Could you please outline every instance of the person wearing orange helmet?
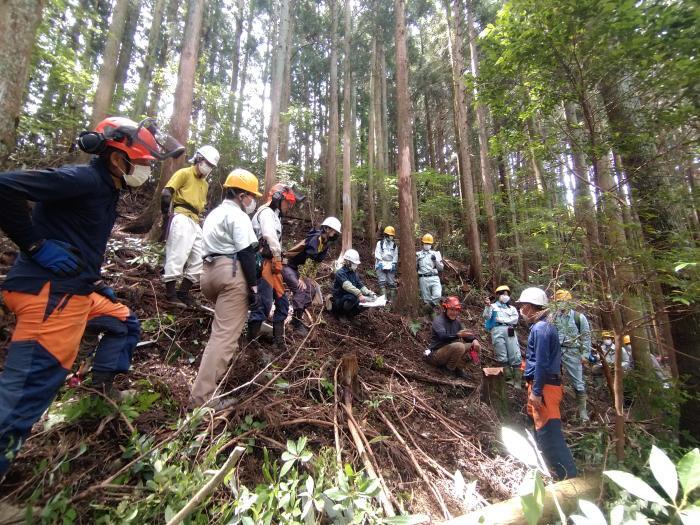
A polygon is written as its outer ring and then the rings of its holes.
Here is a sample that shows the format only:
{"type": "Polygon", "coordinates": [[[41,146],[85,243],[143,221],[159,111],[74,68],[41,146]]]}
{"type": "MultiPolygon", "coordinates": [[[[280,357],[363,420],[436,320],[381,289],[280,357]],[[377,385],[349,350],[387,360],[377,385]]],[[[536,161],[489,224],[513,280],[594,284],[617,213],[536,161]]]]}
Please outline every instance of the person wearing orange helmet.
{"type": "Polygon", "coordinates": [[[198,148],[189,162],[193,165],[177,170],[171,177],[161,192],[161,212],[163,216],[163,227],[162,238],[166,239],[163,279],[168,302],[175,307],[194,306],[195,302],[190,295],[190,290],[199,280],[202,270],[202,252],[203,246],[202,229],[200,225],[200,217],[206,207],[208,188],[208,177],[218,164],[220,157],[218,150],[209,144],[198,148]],[[182,282],[177,290],[177,280],[182,282]]]}
{"type": "Polygon", "coordinates": [[[95,353],[92,369],[92,387],[112,397],[119,397],[113,386],[114,375],[129,370],[132,354],[140,335],[139,320],[127,307],[119,303],[113,290],[100,279],[100,271],[107,242],[117,216],[117,205],[121,190],[142,185],[151,174],[151,162],[180,154],[184,150],[173,139],[160,135],[152,118],[138,123],[126,118],[110,117],[100,122],[93,131],[83,132],[78,139],[78,147],[94,156],[87,165],[71,165],[54,169],[5,172],[0,177],[0,227],[19,249],[19,253],[2,286],[4,303],[15,315],[17,321],[0,379],[0,479],[9,467],[9,458],[14,456],[34,424],[46,410],[68,375],[76,358],[80,341],[87,326],[103,334],[95,353]],[[30,214],[28,201],[35,203],[30,214]]]}
{"type": "Polygon", "coordinates": [[[275,309],[272,319],[274,345],[280,348],[284,346],[284,324],[289,312],[289,304],[285,291],[282,273],[283,269],[281,240],[282,236],[282,226],[281,217],[285,216],[294,206],[304,198],[289,185],[282,183],[277,183],[268,190],[266,203],[259,208],[252,218],[252,225],[259,242],[259,254],[262,260],[261,276],[258,282],[258,302],[251,310],[248,327],[248,336],[252,340],[258,337],[263,322],[267,320],[274,304],[275,309]]]}
{"type": "Polygon", "coordinates": [[[435,318],[432,323],[432,332],[431,343],[423,355],[430,364],[444,368],[461,378],[468,378],[466,369],[469,361],[479,364],[480,360],[478,354],[479,342],[474,334],[466,330],[458,318],[462,306],[458,298],[454,296],[449,296],[442,301],[443,313],[435,318]]]}

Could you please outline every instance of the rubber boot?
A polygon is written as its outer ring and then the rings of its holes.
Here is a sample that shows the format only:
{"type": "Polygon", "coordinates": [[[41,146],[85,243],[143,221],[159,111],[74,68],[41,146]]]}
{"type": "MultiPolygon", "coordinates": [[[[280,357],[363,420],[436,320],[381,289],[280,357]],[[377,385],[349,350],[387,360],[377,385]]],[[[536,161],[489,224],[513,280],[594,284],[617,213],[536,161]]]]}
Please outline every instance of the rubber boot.
{"type": "Polygon", "coordinates": [[[177,298],[188,307],[192,307],[196,306],[196,302],[190,295],[190,291],[194,283],[190,279],[184,278],[181,283],[180,287],[177,293],[177,298]]]}
{"type": "Polygon", "coordinates": [[[499,366],[503,368],[504,377],[507,384],[512,384],[513,374],[513,370],[511,366],[506,363],[499,363],[499,366]]]}
{"type": "Polygon", "coordinates": [[[113,383],[116,373],[112,372],[92,372],[92,388],[102,393],[114,401],[118,402],[123,400],[127,397],[134,394],[133,390],[120,391],[113,386],[113,383]]]}
{"type": "Polygon", "coordinates": [[[260,333],[262,322],[260,321],[249,321],[247,325],[247,338],[248,342],[252,342],[257,340],[260,333]]]}
{"type": "Polygon", "coordinates": [[[590,419],[587,410],[587,397],[585,392],[577,392],[576,395],[578,414],[580,419],[582,423],[586,423],[590,421],[590,419]]]}
{"type": "Polygon", "coordinates": [[[166,295],[166,299],[172,306],[182,307],[186,306],[180,299],[176,290],[177,284],[175,280],[165,282],[166,295]]]}
{"type": "Polygon", "coordinates": [[[397,292],[396,288],[392,287],[391,286],[388,290],[388,296],[387,298],[388,302],[392,302],[392,304],[395,300],[397,292]]]}
{"type": "Polygon", "coordinates": [[[274,321],[273,324],[273,343],[276,347],[281,349],[285,348],[284,329],[284,321],[274,321]]]}
{"type": "Polygon", "coordinates": [[[522,388],[522,379],[523,373],[520,367],[514,367],[512,370],[513,381],[512,383],[515,388],[520,389],[522,388]]]}
{"type": "Polygon", "coordinates": [[[388,294],[387,293],[387,291],[385,287],[383,285],[379,290],[379,294],[380,296],[388,294]]]}

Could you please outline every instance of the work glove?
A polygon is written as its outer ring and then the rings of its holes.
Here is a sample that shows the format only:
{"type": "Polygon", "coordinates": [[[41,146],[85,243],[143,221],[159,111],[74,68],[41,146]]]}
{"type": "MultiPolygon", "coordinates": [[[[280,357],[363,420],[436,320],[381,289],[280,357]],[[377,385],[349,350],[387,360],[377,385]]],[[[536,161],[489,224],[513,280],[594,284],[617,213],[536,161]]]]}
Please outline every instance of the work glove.
{"type": "Polygon", "coordinates": [[[478,365],[480,364],[480,360],[478,352],[474,349],[470,349],[469,353],[471,360],[474,364],[478,365]]]}
{"type": "Polygon", "coordinates": [[[395,273],[397,272],[397,265],[398,264],[394,263],[392,265],[392,272],[395,273]]]}
{"type": "Polygon", "coordinates": [[[65,242],[51,239],[46,239],[39,246],[30,252],[30,257],[39,265],[51,271],[59,277],[71,277],[80,274],[84,267],[80,250],[73,246],[65,242]]]}
{"type": "Polygon", "coordinates": [[[437,258],[436,260],[436,255],[432,254],[434,255],[431,255],[431,260],[434,262],[436,262],[437,258]]]}
{"type": "Polygon", "coordinates": [[[97,282],[95,288],[95,292],[105,297],[114,303],[118,303],[118,299],[113,288],[108,285],[102,281],[97,282]]]}
{"type": "Polygon", "coordinates": [[[282,260],[279,258],[274,258],[272,262],[272,273],[275,274],[281,274],[282,272],[282,266],[283,268],[282,260]]]}
{"type": "Polygon", "coordinates": [[[595,356],[591,351],[588,356],[588,359],[589,363],[594,364],[598,361],[597,360],[595,356]]]}

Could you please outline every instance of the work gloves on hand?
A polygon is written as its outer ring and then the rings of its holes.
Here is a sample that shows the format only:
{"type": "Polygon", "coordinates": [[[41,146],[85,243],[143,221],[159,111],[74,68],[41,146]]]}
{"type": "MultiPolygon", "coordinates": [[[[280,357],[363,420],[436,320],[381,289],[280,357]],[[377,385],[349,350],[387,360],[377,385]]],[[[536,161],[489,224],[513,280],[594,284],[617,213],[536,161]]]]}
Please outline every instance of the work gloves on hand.
{"type": "Polygon", "coordinates": [[[480,363],[480,358],[478,353],[476,349],[473,348],[469,350],[469,352],[470,358],[473,363],[477,365],[481,364],[480,363]]]}
{"type": "Polygon", "coordinates": [[[437,256],[433,254],[432,256],[431,254],[431,259],[434,263],[435,262],[437,261],[436,257],[437,256]]]}
{"type": "Polygon", "coordinates": [[[49,270],[60,277],[72,277],[81,273],[84,268],[84,263],[81,258],[81,254],[80,250],[65,242],[51,239],[48,239],[41,242],[29,252],[30,257],[39,265],[49,270]]]}
{"type": "Polygon", "coordinates": [[[95,285],[95,292],[105,297],[114,303],[118,302],[114,289],[102,281],[98,281],[95,285]]]}

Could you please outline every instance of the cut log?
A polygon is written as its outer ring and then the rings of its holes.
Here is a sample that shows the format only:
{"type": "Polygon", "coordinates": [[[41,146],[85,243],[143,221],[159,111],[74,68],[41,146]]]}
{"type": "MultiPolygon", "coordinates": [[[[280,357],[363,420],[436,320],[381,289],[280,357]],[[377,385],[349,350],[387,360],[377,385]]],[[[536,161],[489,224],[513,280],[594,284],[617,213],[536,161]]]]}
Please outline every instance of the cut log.
{"type": "Polygon", "coordinates": [[[492,407],[494,411],[498,414],[501,419],[506,419],[509,414],[508,402],[505,385],[505,379],[502,366],[492,368],[483,368],[483,375],[481,397],[482,401],[492,407]]]}
{"type": "MultiPolygon", "coordinates": [[[[562,481],[549,486],[545,492],[545,498],[543,514],[538,523],[551,523],[559,519],[552,493],[554,492],[564,512],[568,515],[576,510],[578,506],[578,499],[595,500],[601,485],[601,477],[599,473],[591,473],[586,476],[562,481]]],[[[527,521],[523,513],[520,497],[516,497],[505,501],[497,503],[465,515],[443,522],[446,525],[497,525],[527,525],[527,521]]]]}

